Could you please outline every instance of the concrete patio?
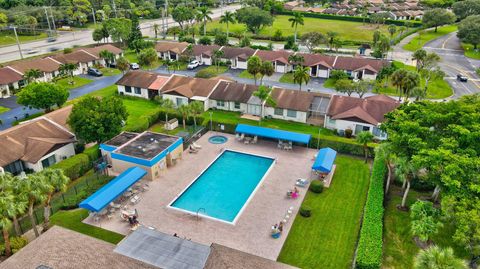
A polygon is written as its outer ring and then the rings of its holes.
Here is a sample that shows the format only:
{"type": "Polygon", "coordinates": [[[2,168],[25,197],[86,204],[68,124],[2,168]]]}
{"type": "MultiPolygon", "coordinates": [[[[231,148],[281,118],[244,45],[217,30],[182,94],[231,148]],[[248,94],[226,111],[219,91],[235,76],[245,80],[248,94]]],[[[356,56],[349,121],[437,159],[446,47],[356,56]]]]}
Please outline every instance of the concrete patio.
{"type": "MultiPolygon", "coordinates": [[[[179,237],[185,237],[199,243],[207,244],[216,243],[273,260],[276,260],[287,237],[296,214],[308,189],[300,188],[300,198],[295,200],[286,198],[286,192],[294,187],[295,181],[299,178],[311,178],[310,170],[316,150],[295,146],[292,151],[285,151],[277,148],[276,142],[259,139],[257,145],[245,144],[237,141],[233,135],[221,134],[229,138],[226,144],[212,144],[207,141],[216,132],[208,132],[195,143],[202,145],[202,149],[197,153],[189,153],[184,151],[182,159],[174,166],[167,169],[159,180],[148,182],[149,188],[148,192],[140,193],[141,199],[139,203],[129,206],[129,210],[137,209],[139,214],[139,220],[142,225],[153,227],[162,232],[169,234],[177,233],[179,237]],[[229,149],[278,158],[277,161],[239,217],[235,225],[229,224],[185,213],[166,207],[173,200],[221,153],[223,149],[229,149]],[[288,209],[293,206],[294,211],[290,219],[285,226],[282,236],[278,239],[270,238],[271,226],[283,219],[288,209]]],[[[84,222],[123,234],[128,234],[130,230],[128,223],[121,219],[119,211],[110,219],[105,218],[95,223],[91,217],[87,218],[84,222]]]]}

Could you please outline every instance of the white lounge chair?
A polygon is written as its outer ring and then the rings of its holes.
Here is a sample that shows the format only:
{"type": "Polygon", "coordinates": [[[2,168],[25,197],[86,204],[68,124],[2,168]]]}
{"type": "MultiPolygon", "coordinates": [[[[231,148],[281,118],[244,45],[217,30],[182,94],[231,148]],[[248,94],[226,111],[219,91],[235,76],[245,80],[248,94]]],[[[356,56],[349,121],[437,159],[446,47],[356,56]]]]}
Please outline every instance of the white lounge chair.
{"type": "Polygon", "coordinates": [[[236,140],[240,140],[240,134],[238,133],[236,133],[235,138],[236,136],[236,140]]]}
{"type": "Polygon", "coordinates": [[[251,142],[252,144],[256,144],[258,139],[257,135],[256,137],[255,135],[253,139],[251,142]]]}
{"type": "Polygon", "coordinates": [[[193,141],[192,146],[197,149],[201,149],[203,147],[201,145],[197,144],[194,142],[193,141]]]}
{"type": "Polygon", "coordinates": [[[294,184],[297,186],[301,187],[305,187],[309,184],[309,180],[307,179],[297,179],[296,183],[294,184]]]}

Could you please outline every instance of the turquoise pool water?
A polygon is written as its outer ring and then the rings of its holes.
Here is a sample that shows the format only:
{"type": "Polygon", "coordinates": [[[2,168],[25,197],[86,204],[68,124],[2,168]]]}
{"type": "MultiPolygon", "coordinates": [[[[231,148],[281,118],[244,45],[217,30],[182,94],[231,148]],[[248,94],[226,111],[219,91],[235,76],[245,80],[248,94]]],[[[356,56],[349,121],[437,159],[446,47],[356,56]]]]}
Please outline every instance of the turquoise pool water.
{"type": "Polygon", "coordinates": [[[199,211],[199,213],[214,218],[233,223],[236,217],[247,201],[274,161],[273,159],[249,154],[226,150],[169,206],[191,212],[195,214],[199,211]]]}

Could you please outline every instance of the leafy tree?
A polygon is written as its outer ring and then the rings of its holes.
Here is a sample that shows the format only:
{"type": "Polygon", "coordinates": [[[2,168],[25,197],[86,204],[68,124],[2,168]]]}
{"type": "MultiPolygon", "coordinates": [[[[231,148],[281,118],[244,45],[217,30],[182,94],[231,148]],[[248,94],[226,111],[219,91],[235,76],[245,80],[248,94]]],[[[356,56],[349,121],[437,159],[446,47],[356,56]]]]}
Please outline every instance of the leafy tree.
{"type": "Polygon", "coordinates": [[[329,78],[335,81],[335,82],[341,79],[348,79],[348,74],[342,70],[333,70],[330,72],[330,76],[329,78]]]}
{"type": "Polygon", "coordinates": [[[7,23],[8,22],[8,18],[4,13],[0,13],[0,27],[4,27],[7,23]]]}
{"type": "Polygon", "coordinates": [[[177,108],[178,112],[182,115],[183,128],[186,129],[186,120],[191,114],[190,107],[188,105],[184,104],[183,104],[177,108]]]}
{"type": "Polygon", "coordinates": [[[95,42],[99,43],[104,39],[103,32],[101,28],[96,28],[92,33],[92,38],[95,42]]]}
{"type": "Polygon", "coordinates": [[[30,83],[43,76],[43,72],[38,69],[28,69],[24,74],[24,78],[30,83]]]}
{"type": "Polygon", "coordinates": [[[433,53],[428,53],[423,61],[422,68],[420,69],[420,73],[425,83],[424,90],[424,94],[422,95],[426,96],[429,83],[432,79],[442,79],[445,75],[445,73],[441,70],[438,64],[441,59],[436,53],[432,52],[433,53]]]}
{"type": "Polygon", "coordinates": [[[439,214],[438,209],[434,208],[432,202],[422,201],[416,201],[411,207],[410,216],[412,220],[411,227],[412,235],[417,236],[420,240],[424,242],[428,242],[432,235],[437,234],[438,230],[442,225],[438,220],[439,214]]]}
{"type": "Polygon", "coordinates": [[[416,172],[414,167],[410,161],[407,158],[403,157],[399,157],[396,161],[395,168],[396,166],[395,172],[397,176],[403,183],[402,189],[404,190],[403,196],[401,204],[401,208],[407,208],[406,204],[411,185],[411,181],[415,173],[416,172]]]}
{"type": "Polygon", "coordinates": [[[388,26],[388,31],[390,35],[390,38],[393,38],[393,36],[397,31],[397,26],[393,24],[392,24],[388,26]]]}
{"type": "Polygon", "coordinates": [[[212,61],[215,63],[217,72],[218,72],[219,66],[221,62],[221,59],[224,55],[224,51],[219,49],[215,50],[214,50],[212,54],[212,61]]]}
{"type": "Polygon", "coordinates": [[[295,42],[294,36],[288,36],[286,39],[286,41],[284,47],[285,50],[289,50],[298,51],[298,46],[295,42]]]}
{"type": "Polygon", "coordinates": [[[129,38],[132,26],[132,21],[128,19],[124,18],[111,18],[113,19],[109,19],[103,23],[111,38],[113,42],[123,42],[125,46],[125,44],[129,38]]]}
{"type": "Polygon", "coordinates": [[[470,16],[475,15],[480,15],[480,0],[462,0],[464,1],[460,1],[453,3],[452,8],[453,11],[459,20],[462,20],[470,16]]]}
{"type": "Polygon", "coordinates": [[[68,90],[58,85],[51,83],[45,83],[35,83],[27,85],[24,89],[17,94],[17,103],[26,106],[38,109],[43,109],[47,112],[51,111],[53,106],[61,107],[66,101],[69,95],[68,90]]]}
{"type": "Polygon", "coordinates": [[[267,104],[272,107],[274,107],[276,106],[276,102],[271,96],[271,94],[272,88],[265,86],[262,85],[258,87],[258,88],[254,93],[253,91],[253,95],[257,97],[262,101],[261,110],[261,118],[263,118],[264,112],[264,108],[265,104],[267,104]]]}
{"type": "Polygon", "coordinates": [[[23,192],[27,195],[28,199],[28,214],[36,237],[38,237],[40,234],[37,227],[37,223],[35,217],[33,216],[34,212],[34,206],[37,202],[41,203],[45,201],[46,197],[45,193],[48,188],[48,185],[45,178],[42,174],[38,173],[34,173],[27,176],[22,182],[22,186],[23,192]]]}
{"type": "Polygon", "coordinates": [[[298,25],[304,25],[304,16],[302,13],[298,12],[294,12],[292,17],[289,18],[288,21],[291,22],[291,27],[294,28],[294,42],[297,43],[297,29],[298,25]]]}
{"type": "Polygon", "coordinates": [[[333,31],[328,31],[327,34],[327,41],[329,46],[329,50],[332,50],[334,42],[338,35],[338,33],[333,31]]]}
{"type": "Polygon", "coordinates": [[[195,19],[195,10],[186,6],[181,5],[174,8],[171,14],[174,21],[176,21],[180,26],[181,30],[184,30],[187,23],[188,24],[195,19]]]}
{"type": "Polygon", "coordinates": [[[257,76],[260,72],[261,71],[262,63],[261,59],[257,56],[251,56],[247,61],[247,72],[252,75],[254,76],[255,86],[257,83],[257,76]]]}
{"type": "Polygon", "coordinates": [[[261,86],[263,84],[263,80],[264,76],[271,76],[273,75],[275,71],[272,63],[268,61],[263,61],[261,65],[259,74],[261,75],[260,82],[261,86]]]}
{"type": "Polygon", "coordinates": [[[343,78],[341,79],[340,79],[335,82],[335,86],[334,86],[336,91],[339,92],[347,94],[349,97],[354,91],[354,87],[352,81],[347,78],[343,78]]]}
{"type": "Polygon", "coordinates": [[[208,7],[204,6],[197,8],[198,12],[198,16],[197,18],[201,20],[203,23],[203,35],[206,36],[206,25],[207,21],[212,21],[212,18],[209,16],[213,14],[213,13],[208,7]]]}
{"type": "Polygon", "coordinates": [[[152,26],[153,32],[154,30],[155,39],[157,40],[158,38],[158,34],[161,30],[161,25],[160,25],[156,23],[155,22],[152,26]]]}
{"type": "Polygon", "coordinates": [[[225,23],[226,24],[226,28],[227,40],[229,36],[229,25],[231,24],[235,24],[236,22],[235,16],[233,12],[229,11],[225,11],[225,12],[220,18],[219,22],[221,23],[225,23]]]}
{"type": "Polygon", "coordinates": [[[382,34],[383,33],[379,30],[375,30],[373,34],[373,46],[376,47],[378,42],[379,42],[380,38],[382,34]]]}
{"type": "Polygon", "coordinates": [[[91,96],[87,96],[74,104],[72,111],[68,119],[68,123],[79,139],[81,139],[87,143],[94,142],[98,143],[109,140],[121,132],[123,126],[127,119],[128,115],[126,108],[121,99],[114,97],[107,97],[100,100],[91,96]]]}
{"type": "Polygon", "coordinates": [[[438,246],[432,246],[424,250],[420,250],[420,251],[415,258],[414,263],[414,269],[438,269],[442,268],[455,269],[466,269],[468,268],[464,261],[458,258],[454,254],[453,249],[449,248],[443,249],[438,246]]]}
{"type": "Polygon", "coordinates": [[[66,13],[68,17],[76,21],[78,25],[82,25],[88,21],[88,16],[91,12],[92,7],[89,1],[87,0],[71,0],[71,5],[68,5],[67,8],[66,13]]]}
{"type": "Polygon", "coordinates": [[[104,59],[105,63],[106,61],[106,66],[109,66],[110,64],[110,63],[114,62],[115,58],[115,55],[111,52],[107,50],[102,50],[101,52],[100,50],[99,56],[104,59]]]}
{"type": "Polygon", "coordinates": [[[374,137],[372,133],[368,131],[363,131],[356,135],[356,140],[358,143],[363,145],[364,152],[365,158],[365,163],[367,163],[368,157],[368,143],[372,142],[374,137]]]}
{"type": "Polygon", "coordinates": [[[256,34],[260,31],[263,27],[272,25],[274,19],[269,12],[253,7],[247,7],[237,10],[236,13],[237,21],[246,25],[248,30],[256,34]]]}
{"type": "Polygon", "coordinates": [[[412,56],[412,60],[415,60],[416,62],[416,67],[417,71],[420,71],[422,69],[423,69],[424,62],[427,56],[427,54],[426,50],[422,49],[419,49],[415,51],[412,56]]]}
{"type": "Polygon", "coordinates": [[[212,43],[212,42],[211,38],[207,36],[205,36],[201,37],[198,41],[198,44],[205,45],[211,45],[212,43]]]}
{"type": "Polygon", "coordinates": [[[139,43],[137,42],[140,40],[144,41],[143,40],[143,38],[141,30],[139,25],[139,21],[137,16],[133,16],[132,20],[131,21],[131,29],[128,38],[128,45],[130,49],[134,49],[137,50],[138,48],[136,47],[139,47],[134,45],[139,43]]]}
{"type": "Polygon", "coordinates": [[[168,123],[168,114],[174,112],[175,105],[171,99],[164,99],[160,96],[156,96],[155,99],[158,102],[165,113],[165,123],[168,123]]]}
{"type": "Polygon", "coordinates": [[[139,63],[142,65],[149,66],[154,63],[157,59],[158,58],[156,50],[152,48],[148,48],[143,50],[142,50],[138,56],[139,63]]]}
{"type": "Polygon", "coordinates": [[[244,35],[240,38],[239,42],[239,46],[242,47],[247,47],[251,46],[251,42],[250,37],[246,36],[248,35],[244,35]]]}
{"type": "Polygon", "coordinates": [[[54,169],[48,168],[38,172],[44,176],[46,186],[43,190],[45,191],[46,198],[44,201],[44,219],[43,230],[46,231],[49,227],[50,223],[51,201],[53,194],[57,191],[62,191],[62,192],[66,191],[68,184],[70,180],[67,176],[64,175],[63,170],[59,169],[54,169]]]}
{"type": "Polygon", "coordinates": [[[123,74],[130,69],[130,64],[128,60],[124,57],[123,56],[119,58],[118,58],[116,62],[116,65],[119,70],[122,71],[123,74]]]}
{"type": "Polygon", "coordinates": [[[15,16],[15,25],[25,29],[28,29],[28,31],[23,31],[34,35],[36,34],[35,30],[38,25],[38,22],[36,18],[32,16],[24,15],[19,15],[15,16]]]}
{"type": "Polygon", "coordinates": [[[363,98],[364,94],[368,92],[372,83],[370,81],[366,80],[359,80],[353,84],[354,87],[354,91],[358,94],[360,98],[363,98]]]}
{"type": "Polygon", "coordinates": [[[308,52],[313,53],[315,48],[319,46],[320,44],[325,43],[326,39],[325,37],[322,33],[318,32],[310,32],[303,34],[301,37],[300,43],[306,47],[310,51],[308,52]]]}
{"type": "Polygon", "coordinates": [[[429,10],[425,11],[424,16],[423,14],[422,20],[423,24],[427,27],[435,27],[435,32],[437,32],[438,26],[440,26],[453,23],[455,22],[455,15],[451,12],[445,9],[439,8],[429,10]]]}
{"type": "Polygon", "coordinates": [[[299,89],[301,92],[301,88],[302,84],[303,84],[307,85],[310,80],[310,67],[298,66],[297,66],[293,73],[293,79],[294,83],[299,84],[299,89]]]}
{"type": "Polygon", "coordinates": [[[473,45],[475,50],[477,49],[478,44],[480,44],[480,15],[473,15],[475,16],[470,16],[460,22],[458,26],[458,30],[457,35],[460,39],[463,42],[468,43],[473,45]]]}
{"type": "Polygon", "coordinates": [[[384,87],[388,87],[387,86],[392,75],[397,69],[395,66],[396,65],[390,65],[382,67],[377,75],[377,78],[375,78],[379,81],[384,81],[384,87]]]}
{"type": "Polygon", "coordinates": [[[202,102],[196,101],[194,101],[189,104],[189,109],[194,121],[194,124],[196,130],[197,125],[196,118],[204,112],[204,106],[202,102]]]}
{"type": "Polygon", "coordinates": [[[60,73],[70,78],[69,84],[74,84],[74,77],[73,72],[77,69],[77,65],[73,63],[67,63],[60,65],[59,68],[60,73]]]}
{"type": "Polygon", "coordinates": [[[227,35],[223,33],[220,33],[215,35],[214,42],[216,45],[223,46],[227,46],[228,44],[228,40],[227,35]]]}

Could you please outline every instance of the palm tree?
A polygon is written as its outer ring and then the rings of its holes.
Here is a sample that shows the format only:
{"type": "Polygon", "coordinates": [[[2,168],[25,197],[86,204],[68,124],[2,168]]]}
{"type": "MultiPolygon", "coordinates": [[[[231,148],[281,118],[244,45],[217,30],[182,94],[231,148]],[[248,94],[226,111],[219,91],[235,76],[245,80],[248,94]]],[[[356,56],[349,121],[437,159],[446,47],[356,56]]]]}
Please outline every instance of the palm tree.
{"type": "Polygon", "coordinates": [[[224,51],[222,50],[216,49],[218,50],[214,50],[212,56],[212,60],[213,60],[216,67],[216,71],[218,72],[219,64],[220,64],[220,60],[224,55],[224,51]]]}
{"type": "Polygon", "coordinates": [[[356,140],[358,143],[363,145],[363,147],[365,158],[365,163],[367,163],[368,157],[368,143],[372,142],[374,137],[372,133],[368,131],[363,131],[356,135],[356,140]]]}
{"type": "Polygon", "coordinates": [[[0,187],[1,185],[0,192],[9,191],[14,195],[15,199],[15,203],[16,205],[14,215],[12,216],[15,232],[17,235],[21,235],[21,230],[20,225],[18,221],[17,216],[23,215],[25,213],[26,207],[27,198],[25,194],[22,189],[20,178],[14,176],[7,172],[0,175],[0,187]]]}
{"type": "Polygon", "coordinates": [[[46,197],[45,193],[48,192],[45,190],[49,188],[43,175],[38,173],[28,175],[25,179],[22,179],[22,188],[23,192],[27,194],[28,198],[28,215],[31,221],[32,226],[36,237],[40,235],[37,228],[37,223],[35,217],[33,216],[34,212],[34,206],[36,202],[42,203],[41,202],[45,201],[46,197]]]}
{"type": "Polygon", "coordinates": [[[298,25],[304,25],[304,16],[302,13],[298,12],[294,12],[293,15],[293,17],[289,18],[288,21],[291,22],[291,27],[294,28],[294,42],[297,43],[297,29],[298,25]]]}
{"type": "Polygon", "coordinates": [[[426,91],[420,87],[415,87],[411,90],[411,94],[414,98],[415,96],[415,100],[418,101],[422,99],[426,98],[426,91]]]}
{"type": "Polygon", "coordinates": [[[44,201],[44,218],[43,231],[45,231],[49,228],[49,224],[51,208],[51,200],[53,195],[57,190],[62,192],[66,191],[70,178],[64,175],[63,170],[59,169],[54,169],[48,168],[40,172],[46,180],[46,185],[45,192],[46,198],[44,201]]]}
{"type": "Polygon", "coordinates": [[[452,248],[447,248],[443,249],[438,246],[433,246],[424,250],[420,250],[420,251],[415,258],[414,263],[414,269],[467,269],[468,267],[465,261],[456,257],[454,253],[452,248]]]}
{"type": "Polygon", "coordinates": [[[73,73],[77,68],[76,64],[70,63],[66,63],[61,65],[60,64],[59,70],[61,73],[70,77],[70,82],[68,83],[74,85],[74,77],[73,73]]]}
{"type": "Polygon", "coordinates": [[[226,24],[226,28],[227,40],[229,36],[229,24],[235,24],[236,22],[235,16],[233,12],[229,11],[226,11],[220,18],[219,22],[221,23],[225,23],[226,24]]]}
{"type": "Polygon", "coordinates": [[[130,69],[130,64],[128,60],[124,57],[121,57],[117,59],[117,61],[116,65],[118,69],[122,71],[123,74],[130,69]]]}
{"type": "Polygon", "coordinates": [[[298,65],[293,74],[293,79],[294,83],[299,84],[299,89],[301,92],[301,87],[303,83],[308,84],[308,83],[310,80],[310,67],[299,66],[298,65]]]}
{"type": "Polygon", "coordinates": [[[401,208],[406,208],[406,203],[408,195],[410,188],[410,183],[414,173],[414,168],[411,163],[410,161],[405,158],[401,157],[403,158],[399,158],[396,160],[395,169],[395,173],[397,176],[403,183],[402,189],[404,189],[404,192],[401,204],[401,208]]]}
{"type": "Polygon", "coordinates": [[[14,195],[11,193],[2,192],[2,195],[0,195],[0,227],[2,228],[3,240],[4,238],[5,253],[6,257],[11,255],[11,248],[9,236],[9,230],[12,224],[11,219],[15,213],[15,202],[14,195]]]}
{"type": "Polygon", "coordinates": [[[262,63],[261,59],[257,56],[251,56],[247,61],[247,72],[254,76],[254,80],[256,86],[257,83],[257,76],[260,72],[262,64],[262,63]]]}
{"type": "Polygon", "coordinates": [[[406,74],[403,79],[403,87],[404,101],[406,102],[410,96],[412,92],[412,88],[413,89],[418,86],[419,86],[420,82],[420,78],[418,73],[416,72],[407,70],[406,74]]]}
{"type": "Polygon", "coordinates": [[[160,105],[160,107],[164,110],[165,114],[165,123],[168,123],[168,115],[169,113],[174,111],[175,106],[172,100],[170,99],[164,99],[160,96],[156,96],[155,99],[160,105]]]}
{"type": "Polygon", "coordinates": [[[107,50],[102,50],[101,52],[100,50],[99,56],[104,59],[105,63],[107,67],[115,60],[115,54],[107,50]]]}
{"type": "Polygon", "coordinates": [[[182,115],[183,127],[185,130],[186,128],[186,120],[190,114],[190,107],[188,105],[184,104],[183,104],[177,108],[178,112],[182,115]]]}
{"type": "Polygon", "coordinates": [[[42,76],[42,72],[38,69],[29,69],[24,73],[24,77],[28,82],[29,83],[33,82],[36,79],[41,77],[42,76]]]}
{"type": "Polygon", "coordinates": [[[387,142],[384,142],[377,146],[375,150],[375,155],[378,156],[382,156],[385,160],[388,171],[387,180],[386,179],[385,190],[385,195],[388,193],[392,177],[393,165],[393,163],[395,159],[395,155],[391,148],[391,144],[387,142]]]}
{"type": "Polygon", "coordinates": [[[152,27],[153,27],[154,34],[155,36],[155,40],[159,39],[158,38],[158,34],[160,31],[160,27],[162,26],[156,23],[154,23],[152,27]]]}
{"type": "Polygon", "coordinates": [[[338,33],[333,31],[328,31],[327,34],[327,42],[329,45],[329,49],[332,50],[334,42],[334,41],[338,35],[338,33]]]}
{"type": "Polygon", "coordinates": [[[415,60],[416,62],[416,67],[417,71],[423,69],[423,64],[427,56],[427,52],[423,49],[419,49],[415,51],[412,56],[412,60],[415,60]]]}
{"type": "Polygon", "coordinates": [[[272,98],[270,94],[272,90],[272,88],[265,86],[262,85],[258,87],[258,88],[254,93],[253,91],[253,95],[257,97],[262,101],[261,110],[261,118],[263,118],[264,105],[267,104],[272,107],[275,107],[276,105],[276,101],[272,98]]]}
{"type": "Polygon", "coordinates": [[[393,24],[392,24],[388,26],[388,31],[390,35],[390,38],[392,38],[394,34],[395,34],[397,30],[397,26],[393,24]]]}
{"type": "Polygon", "coordinates": [[[213,14],[211,10],[209,10],[209,8],[205,6],[201,6],[203,7],[198,8],[198,16],[197,18],[202,21],[203,21],[203,35],[206,36],[206,24],[207,20],[212,22],[212,18],[209,16],[213,14]]]}
{"type": "Polygon", "coordinates": [[[194,121],[194,126],[196,130],[197,125],[196,121],[196,117],[204,112],[204,106],[202,102],[198,101],[194,101],[189,104],[189,107],[190,113],[193,117],[194,121]]]}
{"type": "Polygon", "coordinates": [[[402,95],[402,91],[404,83],[404,77],[406,76],[407,70],[403,69],[399,69],[394,72],[393,73],[391,77],[392,85],[395,86],[399,95],[399,102],[401,99],[402,95]]]}
{"type": "Polygon", "coordinates": [[[261,65],[260,72],[259,72],[261,76],[260,81],[260,85],[264,84],[263,83],[263,80],[264,76],[271,76],[274,74],[274,70],[275,71],[272,63],[268,61],[263,61],[261,65]]]}
{"type": "Polygon", "coordinates": [[[295,54],[291,54],[290,56],[289,54],[288,61],[293,65],[294,69],[295,69],[297,65],[302,65],[304,62],[304,57],[301,55],[295,54]]]}
{"type": "Polygon", "coordinates": [[[343,41],[337,38],[336,37],[333,41],[332,45],[338,55],[339,48],[340,49],[343,45],[343,41]]]}

